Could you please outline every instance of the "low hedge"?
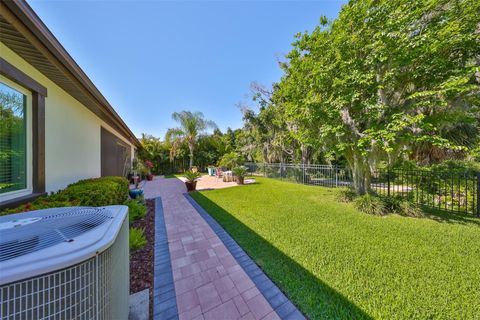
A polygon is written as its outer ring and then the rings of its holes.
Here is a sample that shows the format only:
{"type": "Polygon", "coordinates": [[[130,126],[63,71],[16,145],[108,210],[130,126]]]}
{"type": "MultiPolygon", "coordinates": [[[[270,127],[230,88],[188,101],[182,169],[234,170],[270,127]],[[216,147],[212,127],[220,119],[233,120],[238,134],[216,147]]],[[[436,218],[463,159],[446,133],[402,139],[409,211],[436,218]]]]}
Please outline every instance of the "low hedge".
{"type": "Polygon", "coordinates": [[[103,206],[121,204],[125,203],[128,197],[129,184],[127,179],[120,177],[102,177],[97,178],[81,180],[68,186],[64,189],[50,195],[38,198],[34,201],[12,209],[8,209],[0,213],[2,215],[28,211],[55,207],[78,206],[103,206]]]}

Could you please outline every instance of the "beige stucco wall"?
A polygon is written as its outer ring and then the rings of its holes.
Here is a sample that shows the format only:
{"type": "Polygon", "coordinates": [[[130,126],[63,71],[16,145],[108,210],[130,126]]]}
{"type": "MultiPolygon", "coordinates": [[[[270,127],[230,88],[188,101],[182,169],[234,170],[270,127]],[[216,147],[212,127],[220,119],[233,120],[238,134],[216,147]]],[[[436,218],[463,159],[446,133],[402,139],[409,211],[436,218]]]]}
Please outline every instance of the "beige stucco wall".
{"type": "Polygon", "coordinates": [[[0,56],[47,88],[48,92],[45,103],[46,115],[45,149],[46,161],[46,192],[56,191],[77,180],[94,177],[99,177],[101,172],[101,159],[100,134],[102,126],[114,134],[126,143],[132,147],[132,156],[134,148],[132,144],[88,109],[11,50],[0,42],[0,56]]]}

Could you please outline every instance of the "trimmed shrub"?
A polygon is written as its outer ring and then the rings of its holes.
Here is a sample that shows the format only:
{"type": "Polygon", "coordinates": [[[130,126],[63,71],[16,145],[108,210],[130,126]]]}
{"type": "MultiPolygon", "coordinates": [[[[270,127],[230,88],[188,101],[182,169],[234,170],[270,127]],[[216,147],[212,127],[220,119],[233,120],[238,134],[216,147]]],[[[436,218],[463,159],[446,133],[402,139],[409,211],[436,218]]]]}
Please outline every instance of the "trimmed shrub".
{"type": "Polygon", "coordinates": [[[145,217],[146,213],[146,208],[142,202],[135,200],[128,200],[124,203],[129,207],[129,221],[130,223],[145,217]]]}
{"type": "Polygon", "coordinates": [[[129,185],[127,179],[120,177],[104,177],[98,178],[82,180],[68,186],[65,189],[51,195],[38,198],[32,202],[20,206],[16,208],[4,210],[0,215],[50,208],[56,207],[77,206],[102,206],[122,204],[127,200],[129,185]]]}
{"type": "Polygon", "coordinates": [[[357,196],[356,191],[351,188],[338,188],[334,190],[334,197],[336,201],[340,202],[344,202],[349,203],[347,202],[352,202],[357,196]]]}
{"type": "Polygon", "coordinates": [[[129,247],[131,251],[133,251],[141,248],[146,245],[147,241],[145,236],[144,234],[144,230],[139,228],[131,227],[129,231],[129,247]]]}
{"type": "Polygon", "coordinates": [[[390,213],[394,213],[405,216],[415,217],[419,217],[423,216],[423,212],[419,206],[399,196],[386,196],[381,198],[384,203],[386,210],[390,213]]]}
{"type": "Polygon", "coordinates": [[[54,199],[58,199],[66,201],[79,201],[81,206],[102,206],[120,204],[124,203],[127,199],[129,186],[127,179],[120,177],[104,177],[100,178],[82,180],[70,185],[65,189],[52,196],[54,199]]]}
{"type": "Polygon", "coordinates": [[[397,213],[404,216],[417,217],[423,217],[424,213],[423,212],[419,206],[408,201],[401,201],[399,209],[397,213]]]}
{"type": "Polygon", "coordinates": [[[354,205],[356,209],[360,211],[368,214],[381,216],[387,214],[387,209],[384,202],[377,196],[367,194],[358,197],[354,201],[354,205]]]}
{"type": "Polygon", "coordinates": [[[393,213],[397,213],[399,212],[401,208],[401,204],[404,200],[399,196],[385,196],[381,198],[384,203],[385,207],[387,211],[393,213]]]}
{"type": "Polygon", "coordinates": [[[80,202],[76,201],[69,201],[53,200],[48,197],[39,197],[34,202],[30,202],[11,209],[7,209],[1,212],[0,215],[4,215],[30,211],[50,208],[63,207],[78,206],[80,202]]]}

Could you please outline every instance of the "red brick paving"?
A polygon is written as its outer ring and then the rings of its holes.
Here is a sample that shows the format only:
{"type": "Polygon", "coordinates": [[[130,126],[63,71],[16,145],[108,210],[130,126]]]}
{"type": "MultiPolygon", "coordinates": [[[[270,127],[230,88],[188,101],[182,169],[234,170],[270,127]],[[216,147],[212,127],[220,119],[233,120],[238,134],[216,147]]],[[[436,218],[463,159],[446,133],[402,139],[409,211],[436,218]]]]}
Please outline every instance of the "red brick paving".
{"type": "Polygon", "coordinates": [[[186,192],[184,183],[177,179],[165,179],[157,178],[144,186],[146,198],[161,196],[162,200],[170,252],[179,318],[183,320],[202,319],[206,320],[213,319],[231,320],[238,319],[270,320],[279,318],[270,305],[218,237],[182,194],[186,192]]]}

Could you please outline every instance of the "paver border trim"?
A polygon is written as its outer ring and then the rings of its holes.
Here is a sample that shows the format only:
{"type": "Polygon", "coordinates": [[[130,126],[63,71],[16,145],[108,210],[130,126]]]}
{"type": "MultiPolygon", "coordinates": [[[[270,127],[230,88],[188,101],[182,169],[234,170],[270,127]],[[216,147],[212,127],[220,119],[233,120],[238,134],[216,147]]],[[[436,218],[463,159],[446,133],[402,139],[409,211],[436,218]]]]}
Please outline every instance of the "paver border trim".
{"type": "Polygon", "coordinates": [[[273,309],[281,319],[295,320],[298,319],[306,319],[305,317],[298,309],[285,295],[265,274],[262,270],[246,253],[238,244],[209,213],[198,204],[188,193],[184,193],[185,197],[212,229],[224,244],[229,251],[257,287],[261,293],[269,303],[273,309]]]}
{"type": "Polygon", "coordinates": [[[168,243],[168,237],[166,229],[165,221],[161,197],[155,197],[155,235],[154,258],[154,274],[153,319],[164,320],[173,320],[179,318],[171,263],[171,258],[168,243]]]}

